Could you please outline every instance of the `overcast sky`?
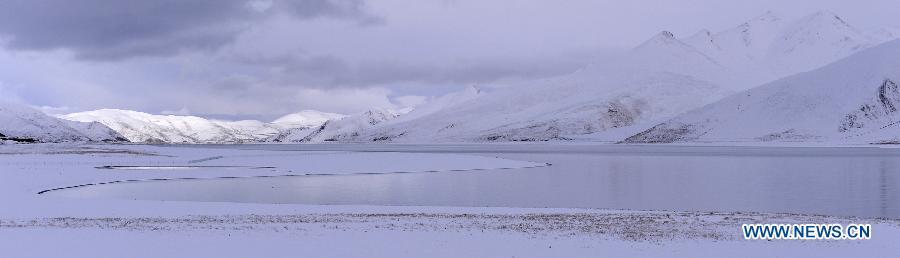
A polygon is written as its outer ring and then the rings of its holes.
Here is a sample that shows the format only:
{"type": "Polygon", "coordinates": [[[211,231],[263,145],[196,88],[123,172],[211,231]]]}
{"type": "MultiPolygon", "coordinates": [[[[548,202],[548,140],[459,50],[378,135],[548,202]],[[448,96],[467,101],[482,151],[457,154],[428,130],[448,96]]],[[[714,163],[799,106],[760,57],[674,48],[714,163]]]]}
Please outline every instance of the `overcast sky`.
{"type": "Polygon", "coordinates": [[[345,113],[361,112],[370,107],[399,108],[473,84],[514,85],[518,81],[563,74],[575,70],[593,58],[633,46],[664,29],[685,36],[704,28],[714,31],[728,29],[769,10],[791,19],[820,10],[831,10],[859,28],[900,27],[895,11],[900,9],[900,0],[758,0],[754,1],[692,0],[279,0],[263,1],[231,0],[158,0],[138,1],[102,0],[0,0],[0,97],[44,107],[47,112],[65,113],[103,108],[130,109],[153,113],[191,114],[228,118],[268,119],[305,109],[345,113]]]}

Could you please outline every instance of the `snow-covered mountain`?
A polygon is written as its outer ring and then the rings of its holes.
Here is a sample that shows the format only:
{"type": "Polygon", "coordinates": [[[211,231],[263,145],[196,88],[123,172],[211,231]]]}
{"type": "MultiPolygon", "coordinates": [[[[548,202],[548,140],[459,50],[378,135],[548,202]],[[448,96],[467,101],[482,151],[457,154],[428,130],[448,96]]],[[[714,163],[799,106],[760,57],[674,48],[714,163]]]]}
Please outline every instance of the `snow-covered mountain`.
{"type": "MultiPolygon", "coordinates": [[[[818,68],[862,50],[896,38],[892,33],[885,31],[867,33],[853,26],[836,14],[826,11],[820,11],[793,21],[786,20],[777,14],[770,12],[730,29],[716,33],[703,30],[681,41],[717,64],[722,69],[697,69],[693,72],[681,72],[700,78],[712,81],[737,90],[743,90],[790,75],[818,68]]],[[[675,64],[696,64],[696,61],[675,60],[662,65],[664,69],[682,69],[675,64]]]]}
{"type": "Polygon", "coordinates": [[[63,118],[78,121],[96,121],[111,127],[132,141],[142,142],[197,143],[291,142],[351,141],[358,142],[387,141],[414,142],[503,141],[530,141],[584,139],[608,141],[620,141],[680,114],[711,104],[728,96],[790,75],[810,71],[895,38],[898,34],[892,29],[865,31],[856,28],[839,16],[829,12],[818,12],[796,20],[790,20],[770,12],[721,32],[702,30],[687,38],[680,38],[670,32],[663,31],[619,57],[598,60],[568,75],[495,88],[485,92],[479,87],[469,87],[462,91],[431,100],[408,113],[376,109],[352,116],[306,111],[286,116],[271,123],[255,121],[222,121],[186,116],[158,116],[131,111],[103,110],[68,115],[63,118]]]}
{"type": "Polygon", "coordinates": [[[49,116],[40,111],[24,105],[0,101],[0,143],[7,140],[29,142],[107,142],[126,141],[123,137],[109,128],[99,123],[87,123],[68,121],[49,116]]]}
{"type": "Polygon", "coordinates": [[[619,58],[597,61],[569,75],[505,87],[470,100],[442,106],[440,110],[421,115],[400,118],[354,133],[358,141],[384,140],[418,142],[445,141],[531,141],[588,138],[598,140],[618,141],[674,116],[711,103],[727,96],[788,75],[812,70],[882,42],[891,36],[876,36],[861,32],[836,15],[829,12],[819,12],[794,21],[787,20],[773,13],[767,13],[728,30],[716,33],[705,30],[683,40],[666,31],[657,34],[619,58]]]}
{"type": "Polygon", "coordinates": [[[729,142],[804,141],[854,143],[869,143],[900,142],[900,59],[900,39],[864,51],[820,69],[785,78],[724,99],[712,105],[681,115],[625,140],[630,143],[713,142],[729,142]]]}
{"type": "Polygon", "coordinates": [[[285,129],[292,128],[306,128],[317,127],[323,124],[329,120],[334,120],[341,119],[348,116],[341,114],[324,112],[312,110],[304,110],[299,112],[282,116],[271,123],[285,129]]]}
{"type": "MultiPolygon", "coordinates": [[[[643,76],[632,79],[619,77],[600,78],[588,83],[570,78],[559,78],[481,94],[476,98],[443,108],[439,111],[412,119],[400,118],[365,131],[360,135],[369,140],[387,140],[421,142],[440,141],[446,142],[465,141],[534,141],[556,139],[565,139],[571,135],[588,134],[632,125],[644,120],[654,120],[677,114],[683,109],[690,109],[725,96],[727,92],[714,85],[685,76],[668,73],[658,73],[653,76],[643,76]],[[682,101],[686,94],[696,94],[698,101],[682,101]]],[[[408,115],[414,115],[415,110],[408,115]]]]}
{"type": "Polygon", "coordinates": [[[74,121],[91,122],[98,122],[108,126],[133,142],[150,143],[214,143],[259,141],[278,133],[277,129],[270,125],[256,121],[242,121],[234,122],[213,120],[192,116],[158,115],[126,110],[105,109],[64,115],[62,118],[74,121]]]}
{"type": "Polygon", "coordinates": [[[283,133],[270,139],[269,141],[276,142],[290,142],[297,143],[302,142],[306,143],[317,142],[346,141],[360,141],[359,132],[363,131],[385,122],[399,117],[402,113],[386,109],[373,109],[362,113],[350,116],[343,116],[325,121],[319,126],[298,128],[287,130],[283,133]]]}
{"type": "Polygon", "coordinates": [[[264,142],[289,130],[307,129],[320,126],[329,119],[340,118],[344,115],[312,111],[308,110],[282,117],[271,123],[266,123],[254,120],[234,121],[222,121],[193,116],[155,115],[140,112],[124,110],[105,109],[100,110],[69,114],[61,117],[68,120],[86,122],[99,122],[113,129],[132,142],[153,143],[235,143],[264,142]]]}

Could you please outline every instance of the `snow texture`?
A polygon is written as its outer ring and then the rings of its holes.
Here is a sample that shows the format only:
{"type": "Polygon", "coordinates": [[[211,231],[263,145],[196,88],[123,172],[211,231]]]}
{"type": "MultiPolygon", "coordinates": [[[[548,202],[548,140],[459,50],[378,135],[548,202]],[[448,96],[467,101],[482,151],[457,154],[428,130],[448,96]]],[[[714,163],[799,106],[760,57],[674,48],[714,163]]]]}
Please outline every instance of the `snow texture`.
{"type": "MultiPolygon", "coordinates": [[[[867,32],[856,28],[834,13],[823,11],[792,21],[770,12],[732,28],[716,33],[704,29],[682,40],[671,32],[663,31],[619,57],[598,60],[568,75],[511,85],[486,92],[475,86],[431,100],[408,113],[379,109],[349,116],[313,111],[305,111],[285,116],[271,123],[255,121],[220,121],[188,116],[160,116],[121,110],[101,110],[67,115],[62,118],[78,121],[103,123],[134,142],[189,143],[238,143],[261,142],[302,143],[331,142],[450,142],[539,141],[579,140],[617,142],[676,116],[722,99],[728,96],[790,75],[810,71],[895,38],[897,33],[889,28],[867,32]]],[[[672,142],[692,139],[691,132],[703,132],[705,124],[685,124],[657,129],[669,132],[647,135],[645,140],[629,139],[641,142],[672,142]]],[[[815,140],[819,136],[797,129],[788,129],[745,136],[763,141],[794,140],[815,140]]],[[[853,118],[873,114],[848,114],[846,131],[857,131],[862,123],[873,123],[871,117],[853,118]]],[[[877,115],[886,116],[885,110],[873,110],[877,115]]],[[[795,113],[797,117],[811,114],[795,113]]]]}
{"type": "Polygon", "coordinates": [[[643,257],[689,256],[693,257],[813,255],[824,256],[883,256],[900,251],[895,241],[900,235],[900,222],[895,220],[846,218],[801,215],[721,212],[689,212],[461,207],[397,207],[219,203],[67,198],[34,194],[42,189],[87,183],[147,178],[249,176],[285,172],[262,170],[111,171],[93,168],[102,165],[186,165],[215,164],[248,165],[271,163],[277,166],[291,165],[298,171],[336,172],[354,166],[361,170],[389,171],[399,169],[408,171],[446,169],[451,167],[479,167],[528,166],[532,163],[472,156],[433,154],[318,152],[293,153],[224,149],[170,148],[147,146],[37,145],[0,145],[0,201],[6,208],[0,210],[0,257],[294,257],[298,255],[323,257],[562,257],[630,256],[643,257]],[[751,241],[740,239],[740,225],[744,223],[872,223],[875,230],[872,240],[863,241],[751,241]],[[310,167],[307,162],[292,162],[298,158],[320,162],[310,167]]]}
{"type": "Polygon", "coordinates": [[[100,123],[86,122],[88,123],[68,121],[49,116],[36,109],[20,104],[7,102],[0,100],[0,143],[7,142],[107,142],[126,141],[121,135],[100,123]]]}
{"type": "Polygon", "coordinates": [[[629,143],[714,142],[787,142],[791,141],[810,142],[860,143],[889,143],[898,141],[900,117],[896,109],[900,103],[900,90],[896,84],[900,79],[900,39],[872,48],[817,70],[788,77],[730,97],[716,103],[674,118],[625,140],[629,143]]]}
{"type": "MultiPolygon", "coordinates": [[[[877,45],[895,36],[888,32],[864,33],[831,12],[818,12],[794,21],[788,21],[771,12],[730,29],[717,33],[703,30],[683,40],[678,39],[672,32],[664,31],[636,47],[622,57],[610,60],[599,60],[570,75],[511,86],[451,105],[445,105],[438,111],[405,119],[401,118],[357,133],[356,141],[388,140],[398,142],[464,142],[509,141],[586,140],[619,141],[679,114],[710,104],[725,97],[786,76],[809,71],[877,45]]],[[[784,135],[773,135],[769,138],[803,138],[804,134],[780,131],[784,135]]],[[[673,128],[666,129],[697,131],[703,128],[673,128]]],[[[670,139],[644,141],[665,143],[670,139]]],[[[801,117],[809,114],[797,113],[801,117]]]]}
{"type": "Polygon", "coordinates": [[[156,115],[133,111],[108,109],[63,115],[62,118],[74,121],[91,122],[98,122],[108,126],[121,134],[130,141],[140,143],[237,143],[260,142],[268,141],[286,132],[300,130],[306,130],[320,126],[330,119],[343,119],[344,115],[307,110],[282,117],[271,123],[265,123],[253,120],[237,121],[221,121],[192,116],[156,115]]]}

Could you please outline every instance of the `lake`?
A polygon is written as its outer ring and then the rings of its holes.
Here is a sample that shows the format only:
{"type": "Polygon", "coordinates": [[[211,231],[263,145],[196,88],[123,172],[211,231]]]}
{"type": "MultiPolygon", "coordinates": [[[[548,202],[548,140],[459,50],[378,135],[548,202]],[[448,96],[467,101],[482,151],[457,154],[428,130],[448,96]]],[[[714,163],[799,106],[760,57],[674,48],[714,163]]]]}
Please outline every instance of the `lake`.
{"type": "Polygon", "coordinates": [[[65,194],[127,199],[224,202],[315,204],[338,205],[465,206],[478,207],[581,208],[687,211],[732,211],[792,213],[866,217],[900,218],[900,150],[863,147],[749,147],[522,144],[518,145],[375,145],[325,144],[321,145],[220,145],[203,147],[255,149],[286,151],[359,151],[453,153],[552,163],[549,167],[487,171],[278,177],[156,181],[109,184],[63,190],[65,194]]]}

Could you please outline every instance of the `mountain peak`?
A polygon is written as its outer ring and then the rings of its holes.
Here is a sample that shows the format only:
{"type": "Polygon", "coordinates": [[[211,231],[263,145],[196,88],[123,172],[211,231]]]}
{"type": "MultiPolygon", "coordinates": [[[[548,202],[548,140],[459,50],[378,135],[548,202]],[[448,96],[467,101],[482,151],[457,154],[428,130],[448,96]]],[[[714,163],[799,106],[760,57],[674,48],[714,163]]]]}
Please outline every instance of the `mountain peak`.
{"type": "Polygon", "coordinates": [[[750,55],[756,55],[756,52],[761,52],[765,45],[772,41],[783,27],[785,22],[782,16],[772,11],[770,11],[747,21],[732,29],[716,34],[717,37],[729,42],[741,44],[745,48],[750,49],[754,54],[750,55]]]}
{"type": "Polygon", "coordinates": [[[826,17],[840,19],[840,17],[835,13],[831,11],[827,10],[820,10],[818,11],[813,13],[807,16],[809,16],[826,17]]]}
{"type": "Polygon", "coordinates": [[[656,38],[673,39],[675,39],[675,37],[673,33],[669,31],[664,31],[666,30],[662,31],[658,34],[657,34],[656,38]]]}
{"type": "Polygon", "coordinates": [[[783,41],[788,41],[793,40],[795,44],[805,43],[806,44],[822,41],[828,44],[843,45],[849,45],[849,47],[857,48],[864,43],[868,39],[861,32],[846,22],[837,15],[829,11],[820,11],[815,13],[808,15],[791,24],[783,33],[779,38],[783,41]]]}
{"type": "Polygon", "coordinates": [[[662,45],[670,45],[673,43],[680,43],[675,37],[673,33],[669,31],[662,31],[657,34],[635,48],[636,50],[650,48],[653,46],[662,45]]]}
{"type": "Polygon", "coordinates": [[[896,110],[900,105],[900,91],[891,78],[900,78],[900,41],[892,41],[863,51],[815,70],[783,78],[724,99],[718,102],[678,116],[631,137],[624,142],[643,142],[722,141],[806,141],[810,142],[857,141],[868,143],[897,140],[896,122],[900,117],[896,110]]]}
{"type": "Polygon", "coordinates": [[[768,11],[763,14],[745,22],[738,26],[738,30],[744,33],[747,33],[752,30],[757,30],[756,27],[770,27],[778,25],[782,23],[784,19],[778,14],[772,11],[768,11]]]}
{"type": "Polygon", "coordinates": [[[92,123],[85,123],[69,121],[48,115],[34,108],[24,104],[4,101],[0,100],[0,133],[4,137],[17,138],[12,141],[39,142],[80,142],[119,141],[122,139],[120,135],[108,127],[92,123]]]}
{"type": "Polygon", "coordinates": [[[311,127],[320,125],[326,121],[334,119],[340,119],[346,117],[346,115],[340,114],[323,112],[315,110],[303,110],[298,112],[286,115],[279,118],[271,123],[281,125],[292,127],[311,127]]]}
{"type": "Polygon", "coordinates": [[[842,27],[850,27],[850,25],[842,18],[838,15],[830,11],[819,11],[812,14],[806,16],[800,19],[799,23],[810,25],[825,25],[830,24],[842,27]]]}
{"type": "Polygon", "coordinates": [[[781,15],[773,11],[767,11],[767,12],[748,21],[741,25],[747,27],[754,25],[755,24],[777,23],[782,21],[783,19],[781,15]]]}

